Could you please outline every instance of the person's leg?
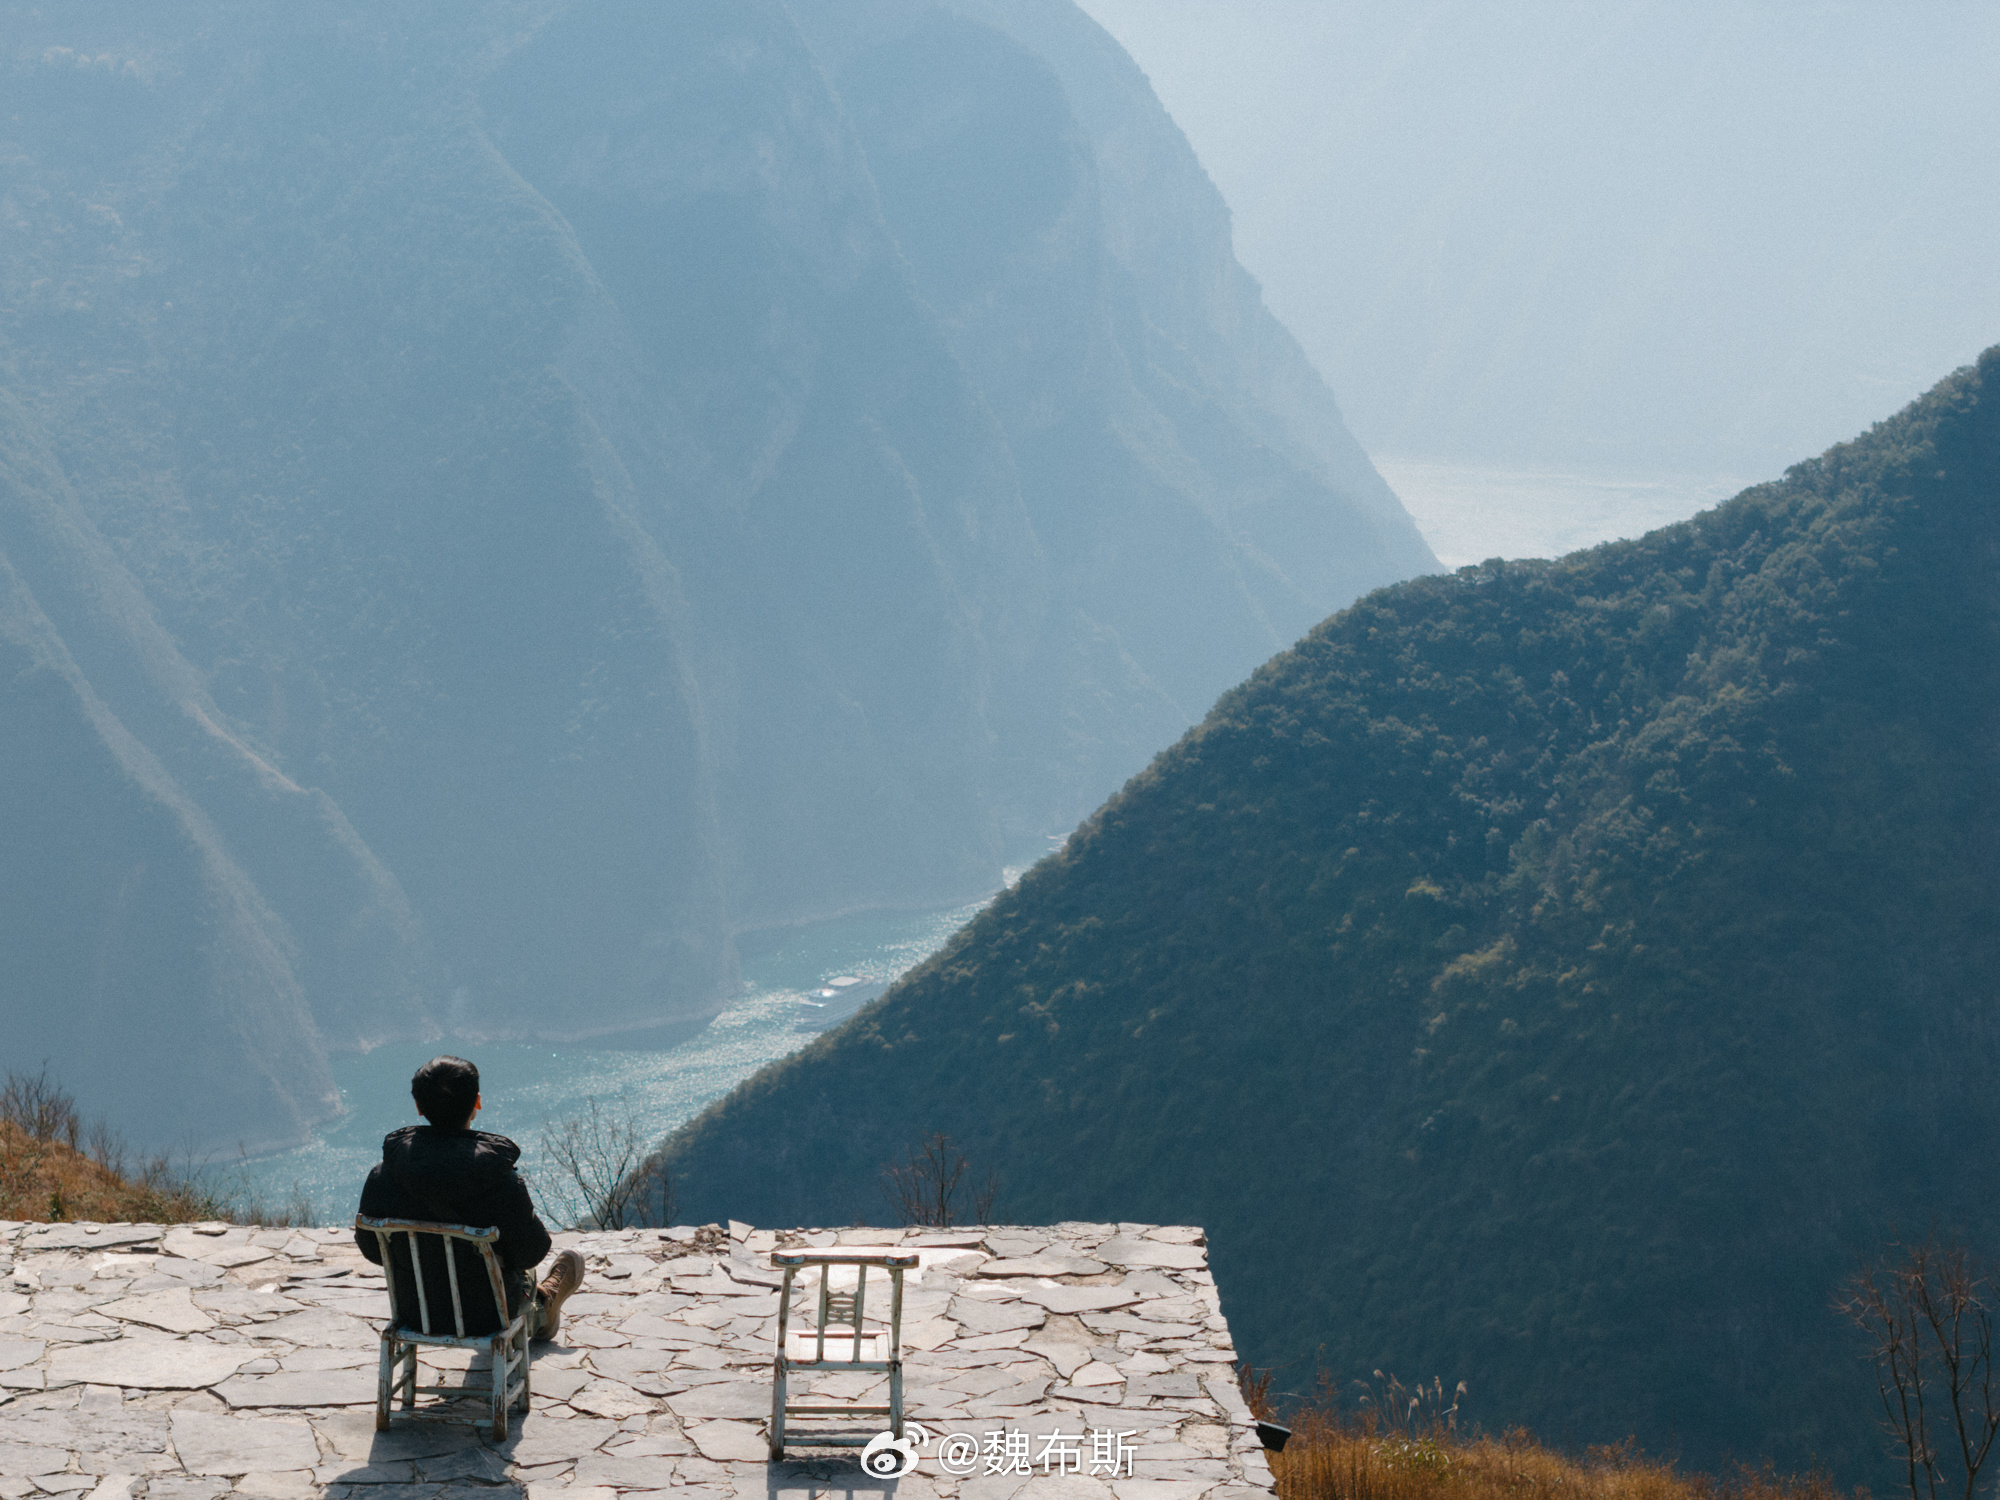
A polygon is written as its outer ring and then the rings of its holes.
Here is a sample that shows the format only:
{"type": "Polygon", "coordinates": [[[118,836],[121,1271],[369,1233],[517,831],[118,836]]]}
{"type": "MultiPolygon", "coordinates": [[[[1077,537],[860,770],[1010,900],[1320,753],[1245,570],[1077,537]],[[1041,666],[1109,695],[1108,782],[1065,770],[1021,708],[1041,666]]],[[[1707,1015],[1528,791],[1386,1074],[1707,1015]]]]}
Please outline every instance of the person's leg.
{"type": "Polygon", "coordinates": [[[559,1329],[561,1304],[580,1286],[586,1264],[580,1253],[572,1249],[563,1251],[555,1258],[548,1273],[535,1288],[535,1295],[540,1311],[531,1335],[538,1340],[551,1340],[559,1329]]]}

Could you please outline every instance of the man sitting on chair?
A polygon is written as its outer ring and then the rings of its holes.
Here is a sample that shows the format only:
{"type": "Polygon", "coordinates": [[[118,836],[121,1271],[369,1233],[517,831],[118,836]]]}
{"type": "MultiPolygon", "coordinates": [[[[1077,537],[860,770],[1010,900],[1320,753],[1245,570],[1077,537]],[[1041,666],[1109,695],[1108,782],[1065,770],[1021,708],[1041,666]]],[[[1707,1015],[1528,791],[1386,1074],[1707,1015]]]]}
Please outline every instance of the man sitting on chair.
{"type": "MultiPolygon", "coordinates": [[[[418,1112],[430,1123],[393,1130],[383,1141],[383,1160],[369,1171],[358,1210],[364,1216],[500,1229],[495,1251],[502,1269],[509,1306],[504,1314],[493,1308],[489,1282],[480,1261],[458,1246],[458,1282],[464,1303],[467,1337],[496,1332],[521,1310],[524,1298],[534,1297],[539,1309],[529,1331],[535,1339],[551,1339],[558,1329],[561,1304],[581,1283],[585,1263],[576,1250],[563,1250],[539,1285],[532,1284],[531,1273],[552,1245],[516,1166],[520,1148],[508,1138],[470,1128],[481,1103],[478,1069],[465,1059],[442,1055],[420,1067],[410,1085],[418,1112]]],[[[448,1275],[441,1264],[426,1267],[425,1294],[432,1308],[451,1307],[448,1275]]],[[[397,1277],[396,1306],[413,1310],[420,1304],[400,1250],[397,1265],[384,1271],[397,1277]]],[[[357,1229],[356,1241],[364,1257],[379,1264],[382,1255],[375,1234],[357,1229]]]]}

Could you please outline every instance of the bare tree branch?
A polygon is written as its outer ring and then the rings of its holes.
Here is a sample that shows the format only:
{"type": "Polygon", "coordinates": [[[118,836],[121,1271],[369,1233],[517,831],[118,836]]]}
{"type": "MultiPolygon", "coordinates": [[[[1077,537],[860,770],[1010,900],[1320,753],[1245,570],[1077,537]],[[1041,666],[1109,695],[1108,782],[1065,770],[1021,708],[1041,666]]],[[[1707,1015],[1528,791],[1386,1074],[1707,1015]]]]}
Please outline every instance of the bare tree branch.
{"type": "Polygon", "coordinates": [[[0,1118],[19,1127],[38,1143],[51,1143],[59,1140],[75,1148],[84,1123],[73,1097],[49,1076],[47,1059],[35,1075],[9,1070],[0,1092],[0,1118]]]}
{"type": "Polygon", "coordinates": [[[1913,1500],[1974,1499],[1978,1476],[2000,1432],[2000,1392],[1994,1373],[1993,1281],[1990,1274],[1962,1244],[1940,1241],[1933,1235],[1918,1245],[1897,1248],[1855,1273],[1835,1305],[1868,1336],[1887,1430],[1903,1452],[1907,1485],[1913,1500]],[[1945,1460],[1936,1427],[1949,1423],[1944,1441],[1956,1447],[1955,1462],[1945,1460]]]}
{"type": "Polygon", "coordinates": [[[650,1150],[631,1109],[612,1116],[593,1098],[585,1114],[544,1125],[541,1145],[549,1168],[542,1173],[541,1194],[555,1216],[572,1228],[617,1229],[670,1222],[673,1210],[671,1184],[664,1164],[650,1150]]]}
{"type": "MultiPolygon", "coordinates": [[[[968,1170],[968,1162],[948,1136],[934,1131],[909,1148],[902,1163],[890,1163],[883,1168],[884,1189],[904,1224],[949,1229],[956,1219],[958,1190],[968,1170]]],[[[966,1187],[971,1200],[972,1223],[991,1223],[997,1185],[990,1172],[977,1188],[966,1187]]]]}

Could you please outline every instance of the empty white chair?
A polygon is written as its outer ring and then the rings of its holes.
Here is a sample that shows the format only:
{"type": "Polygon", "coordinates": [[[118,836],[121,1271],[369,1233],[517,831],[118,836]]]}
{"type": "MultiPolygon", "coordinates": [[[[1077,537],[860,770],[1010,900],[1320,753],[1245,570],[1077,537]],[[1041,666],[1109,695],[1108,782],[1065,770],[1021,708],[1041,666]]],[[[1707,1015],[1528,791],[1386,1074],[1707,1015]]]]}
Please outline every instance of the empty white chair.
{"type": "MultiPolygon", "coordinates": [[[[836,1246],[773,1250],[770,1264],[784,1273],[780,1300],[769,1447],[773,1460],[784,1458],[788,1418],[886,1416],[893,1436],[903,1438],[903,1369],[900,1354],[903,1273],[919,1265],[919,1256],[913,1251],[836,1246]],[[788,1400],[788,1377],[794,1371],[888,1373],[889,1403],[804,1404],[788,1400]],[[820,1269],[813,1326],[793,1329],[790,1319],[796,1273],[813,1265],[820,1269]],[[890,1305],[886,1327],[871,1331],[865,1327],[869,1269],[886,1271],[890,1305]],[[832,1286],[833,1267],[856,1267],[856,1283],[851,1291],[832,1286]]],[[[795,1436],[814,1445],[865,1446],[877,1429],[858,1431],[809,1431],[795,1436]]]]}

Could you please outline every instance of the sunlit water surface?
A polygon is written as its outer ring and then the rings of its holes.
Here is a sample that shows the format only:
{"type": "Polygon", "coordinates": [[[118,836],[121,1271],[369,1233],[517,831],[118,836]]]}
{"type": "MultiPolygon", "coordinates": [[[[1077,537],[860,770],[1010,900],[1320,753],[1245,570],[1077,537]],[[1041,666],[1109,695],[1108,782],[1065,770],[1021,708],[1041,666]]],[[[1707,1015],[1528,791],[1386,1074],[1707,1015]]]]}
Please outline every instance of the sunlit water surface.
{"type": "Polygon", "coordinates": [[[1612,474],[1501,468],[1377,455],[1374,464],[1395,491],[1444,566],[1452,569],[1494,558],[1551,558],[1617,538],[1635,538],[1659,527],[1683,520],[1740,492],[1753,480],[1718,474],[1612,474]]]}
{"type": "MultiPolygon", "coordinates": [[[[656,1141],[765,1065],[803,1046],[814,1033],[802,1028],[836,1019],[934,952],[984,905],[982,901],[944,911],[869,914],[809,924],[769,937],[745,954],[743,994],[701,1033],[664,1050],[624,1050],[498,1042],[468,1048],[481,1070],[485,1105],[477,1124],[520,1141],[530,1182],[541,1192],[548,1181],[540,1143],[547,1125],[583,1115],[592,1103],[656,1141]],[[850,977],[862,981],[827,993],[827,980],[850,977]]],[[[1614,538],[1633,537],[1694,514],[1738,492],[1747,481],[1722,475],[1624,476],[1510,469],[1378,456],[1375,461],[1446,568],[1494,558],[1553,557],[1614,538]]],[[[212,1170],[233,1193],[277,1207],[307,1199],[321,1223],[346,1222],[385,1132],[416,1120],[407,1088],[412,1071],[438,1049],[433,1044],[405,1044],[333,1060],[347,1113],[311,1142],[297,1149],[212,1170]]]]}
{"type": "Polygon", "coordinates": [[[386,1132],[417,1121],[408,1088],[414,1070],[440,1050],[463,1050],[480,1068],[484,1103],[476,1126],[512,1137],[523,1146],[523,1167],[546,1212],[560,1218],[560,1202],[541,1150],[542,1133],[550,1124],[585,1116],[595,1101],[604,1117],[632,1123],[648,1141],[656,1141],[762,1067],[810,1042],[817,1028],[850,1012],[935,951],[986,904],[985,900],[944,910],[862,914],[760,935],[745,948],[743,993],[698,1035],[662,1050],[623,1050],[528,1043],[487,1043],[455,1049],[450,1042],[385,1045],[364,1056],[337,1056],[331,1065],[347,1112],[301,1148],[209,1168],[217,1183],[247,1205],[254,1199],[274,1209],[307,1201],[317,1222],[349,1223],[365,1173],[378,1159],[386,1132]]]}

